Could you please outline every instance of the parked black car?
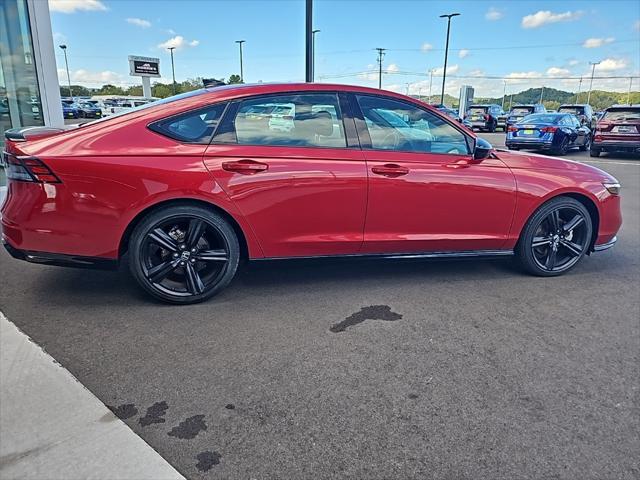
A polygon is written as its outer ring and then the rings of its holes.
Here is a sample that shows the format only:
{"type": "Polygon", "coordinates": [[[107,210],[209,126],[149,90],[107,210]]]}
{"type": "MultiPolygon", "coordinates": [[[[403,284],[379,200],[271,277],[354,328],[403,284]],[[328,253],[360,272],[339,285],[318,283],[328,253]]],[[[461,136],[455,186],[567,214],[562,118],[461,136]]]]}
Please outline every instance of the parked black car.
{"type": "Polygon", "coordinates": [[[530,114],[517,123],[509,127],[505,143],[508,149],[515,150],[522,148],[548,150],[557,155],[564,155],[572,148],[577,147],[582,151],[588,150],[591,142],[591,131],[586,125],[582,125],[575,115],[560,113],[545,113],[541,114],[530,114]]]}
{"type": "Polygon", "coordinates": [[[467,118],[470,122],[473,129],[478,129],[494,133],[498,126],[498,117],[504,113],[500,105],[492,104],[488,104],[486,105],[471,105],[469,109],[467,118]]]}
{"type": "Polygon", "coordinates": [[[102,109],[93,103],[86,101],[81,101],[77,103],[78,107],[80,118],[102,118],[102,109]]]}
{"type": "Polygon", "coordinates": [[[536,104],[527,104],[517,105],[512,107],[508,115],[506,124],[507,128],[510,126],[515,124],[521,120],[528,115],[532,114],[541,113],[547,113],[546,109],[543,104],[538,103],[536,104]]]}
{"type": "Polygon", "coordinates": [[[558,112],[562,113],[566,113],[575,115],[580,121],[582,125],[587,125],[592,131],[595,127],[596,123],[596,117],[593,110],[591,106],[587,104],[564,104],[559,107],[558,112]]]}

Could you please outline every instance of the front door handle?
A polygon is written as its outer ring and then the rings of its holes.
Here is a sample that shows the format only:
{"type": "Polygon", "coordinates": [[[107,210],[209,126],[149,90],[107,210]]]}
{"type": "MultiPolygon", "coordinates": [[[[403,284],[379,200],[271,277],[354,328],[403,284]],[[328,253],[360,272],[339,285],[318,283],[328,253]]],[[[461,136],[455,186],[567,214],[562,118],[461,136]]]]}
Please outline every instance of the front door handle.
{"type": "Polygon", "coordinates": [[[241,159],[243,160],[235,161],[223,162],[222,165],[223,170],[237,173],[246,174],[253,174],[268,170],[268,165],[264,163],[259,162],[249,159],[241,159]]]}
{"type": "Polygon", "coordinates": [[[405,175],[409,173],[409,169],[396,164],[385,164],[381,166],[376,166],[372,167],[371,171],[375,174],[391,177],[395,177],[405,175]]]}

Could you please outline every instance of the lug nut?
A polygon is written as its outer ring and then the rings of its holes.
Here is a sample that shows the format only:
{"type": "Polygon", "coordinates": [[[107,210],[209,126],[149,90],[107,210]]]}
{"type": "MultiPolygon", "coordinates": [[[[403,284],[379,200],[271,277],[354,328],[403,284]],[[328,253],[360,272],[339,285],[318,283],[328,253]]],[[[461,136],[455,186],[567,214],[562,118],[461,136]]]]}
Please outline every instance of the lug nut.
{"type": "Polygon", "coordinates": [[[180,244],[180,249],[184,250],[185,249],[185,245],[183,243],[181,246],[180,244]]]}
{"type": "Polygon", "coordinates": [[[177,258],[178,256],[178,254],[177,253],[173,253],[173,258],[177,258]]]}
{"type": "Polygon", "coordinates": [[[196,251],[195,247],[194,249],[193,247],[191,250],[191,253],[195,253],[196,251]]]}
{"type": "Polygon", "coordinates": [[[195,259],[191,259],[191,263],[195,263],[197,261],[195,259]]]}
{"type": "Polygon", "coordinates": [[[181,266],[185,266],[185,262],[180,262],[180,264],[181,266]]]}

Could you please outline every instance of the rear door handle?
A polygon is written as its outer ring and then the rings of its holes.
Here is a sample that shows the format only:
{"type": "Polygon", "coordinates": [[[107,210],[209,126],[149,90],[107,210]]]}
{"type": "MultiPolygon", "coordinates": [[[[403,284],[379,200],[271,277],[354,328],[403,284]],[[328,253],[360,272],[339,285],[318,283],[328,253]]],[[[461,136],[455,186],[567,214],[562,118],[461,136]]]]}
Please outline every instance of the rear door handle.
{"type": "Polygon", "coordinates": [[[409,173],[409,169],[396,164],[385,164],[381,166],[376,166],[372,167],[371,171],[375,174],[391,177],[395,177],[405,175],[409,173]]]}
{"type": "Polygon", "coordinates": [[[248,174],[253,174],[268,170],[268,165],[264,163],[259,162],[249,159],[241,159],[243,160],[235,161],[223,162],[222,165],[223,170],[237,173],[248,174]]]}

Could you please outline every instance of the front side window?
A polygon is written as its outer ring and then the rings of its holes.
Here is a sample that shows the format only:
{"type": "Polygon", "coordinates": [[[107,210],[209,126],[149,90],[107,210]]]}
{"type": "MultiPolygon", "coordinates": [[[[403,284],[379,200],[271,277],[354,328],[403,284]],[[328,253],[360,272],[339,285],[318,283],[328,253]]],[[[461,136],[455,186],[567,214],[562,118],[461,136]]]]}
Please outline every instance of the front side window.
{"type": "Polygon", "coordinates": [[[407,103],[390,99],[370,96],[356,96],[364,118],[371,140],[372,149],[426,153],[455,154],[470,154],[469,149],[465,135],[437,115],[407,103]]]}
{"type": "Polygon", "coordinates": [[[205,108],[171,117],[154,123],[149,126],[150,129],[156,132],[182,142],[208,144],[225,109],[226,103],[211,105],[205,108]]]}
{"type": "Polygon", "coordinates": [[[337,95],[332,93],[304,93],[298,94],[263,96],[242,101],[239,106],[234,123],[237,144],[337,148],[346,148],[346,138],[337,95]]]}

